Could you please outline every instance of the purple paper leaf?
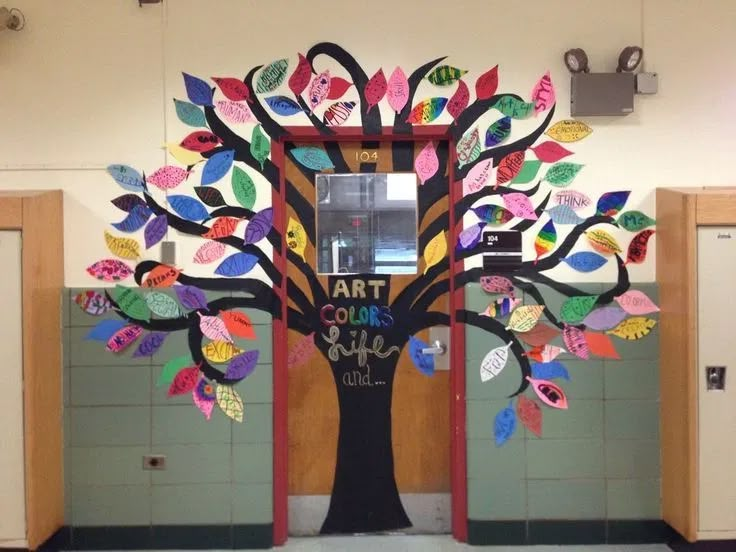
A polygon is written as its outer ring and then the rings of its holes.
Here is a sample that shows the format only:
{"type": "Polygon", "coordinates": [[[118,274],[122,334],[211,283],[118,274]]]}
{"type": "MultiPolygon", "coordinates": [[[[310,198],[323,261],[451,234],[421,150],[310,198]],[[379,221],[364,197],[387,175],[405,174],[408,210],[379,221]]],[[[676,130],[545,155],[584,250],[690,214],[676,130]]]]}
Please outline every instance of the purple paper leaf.
{"type": "Polygon", "coordinates": [[[205,294],[198,288],[194,286],[174,286],[174,289],[180,302],[185,308],[192,309],[200,309],[207,308],[207,300],[205,294]]]}
{"type": "Polygon", "coordinates": [[[472,249],[479,243],[481,238],[483,229],[486,224],[484,221],[480,223],[477,223],[463,230],[458,237],[458,241],[456,245],[456,251],[464,251],[472,249]]]}
{"type": "Polygon", "coordinates": [[[608,330],[613,328],[619,324],[627,315],[624,310],[616,306],[607,306],[593,310],[583,319],[582,323],[588,328],[594,330],[608,330]]]}
{"type": "Polygon", "coordinates": [[[134,353],[133,358],[139,357],[152,356],[162,345],[169,333],[164,332],[152,332],[145,336],[134,353]]]}
{"type": "Polygon", "coordinates": [[[139,195],[130,193],[132,194],[125,194],[114,199],[110,201],[116,207],[121,210],[126,212],[130,212],[133,208],[137,206],[146,207],[146,203],[139,195]]]}
{"type": "Polygon", "coordinates": [[[242,380],[254,371],[259,357],[259,350],[253,350],[242,353],[231,360],[226,371],[225,378],[229,380],[242,380]]]}
{"type": "Polygon", "coordinates": [[[162,214],[152,219],[147,225],[144,231],[145,248],[148,249],[163,239],[168,229],[167,214],[162,214]]]}
{"type": "Polygon", "coordinates": [[[273,208],[266,208],[254,215],[247,225],[245,231],[245,238],[244,240],[246,244],[255,244],[266,236],[271,230],[273,219],[273,208]]]}

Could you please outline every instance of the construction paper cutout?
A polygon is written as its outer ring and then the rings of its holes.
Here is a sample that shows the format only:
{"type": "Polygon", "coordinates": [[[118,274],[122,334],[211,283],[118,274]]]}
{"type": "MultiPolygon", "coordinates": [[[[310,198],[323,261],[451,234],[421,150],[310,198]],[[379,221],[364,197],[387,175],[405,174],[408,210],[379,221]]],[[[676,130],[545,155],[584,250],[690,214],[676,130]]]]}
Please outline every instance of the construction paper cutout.
{"type": "Polygon", "coordinates": [[[458,88],[450,98],[447,105],[447,111],[454,120],[457,120],[458,118],[467,107],[469,103],[469,91],[467,86],[463,80],[458,80],[458,88]]]}
{"type": "Polygon", "coordinates": [[[397,114],[401,112],[406,105],[409,99],[410,91],[409,83],[406,75],[402,69],[397,66],[388,79],[386,95],[390,107],[397,114]]]}
{"type": "Polygon", "coordinates": [[[479,132],[476,126],[472,131],[464,136],[457,142],[456,147],[457,158],[460,166],[471,163],[478,158],[482,150],[479,139],[479,132]]]}
{"type": "Polygon", "coordinates": [[[311,79],[312,71],[310,63],[300,52],[298,55],[298,63],[296,68],[288,80],[288,86],[295,96],[299,97],[306,89],[311,79]]]}
{"type": "Polygon", "coordinates": [[[119,307],[125,314],[134,319],[149,321],[151,313],[142,295],[133,288],[124,287],[120,285],[117,285],[114,292],[116,301],[119,307]]]}
{"type": "Polygon", "coordinates": [[[234,217],[223,216],[225,217],[219,217],[215,219],[213,224],[208,231],[201,236],[208,239],[216,239],[226,237],[232,235],[241,220],[234,217]]]}
{"type": "Polygon", "coordinates": [[[165,293],[157,291],[153,291],[145,294],[145,300],[148,307],[152,313],[160,318],[167,319],[176,318],[181,316],[181,310],[177,301],[172,297],[165,293]]]}
{"type": "Polygon", "coordinates": [[[233,358],[229,364],[225,376],[226,380],[237,381],[241,381],[254,372],[259,356],[259,350],[253,350],[251,351],[247,351],[233,358]]]}
{"type": "Polygon", "coordinates": [[[189,171],[180,167],[172,165],[165,165],[157,170],[146,178],[147,183],[154,185],[160,189],[165,190],[172,189],[180,185],[189,175],[189,171]]]}
{"type": "Polygon", "coordinates": [[[486,100],[492,97],[496,92],[498,85],[498,64],[478,77],[475,84],[476,96],[477,100],[486,100]]]}
{"type": "Polygon", "coordinates": [[[592,272],[600,268],[607,263],[607,259],[606,258],[596,253],[590,252],[578,252],[561,259],[565,263],[575,270],[580,272],[587,273],[592,272]]]}
{"type": "Polygon", "coordinates": [[[502,143],[510,136],[512,123],[511,123],[512,119],[507,116],[499,119],[489,126],[485,135],[485,146],[489,148],[502,143]]]}
{"type": "Polygon", "coordinates": [[[135,194],[125,194],[110,201],[112,204],[119,209],[126,212],[130,212],[134,207],[138,206],[143,207],[147,207],[145,201],[139,196],[135,194]]]}
{"type": "Polygon", "coordinates": [[[184,219],[196,222],[199,222],[209,217],[209,213],[203,204],[196,199],[186,195],[170,195],[166,197],[168,202],[177,215],[184,219]]]}
{"type": "Polygon", "coordinates": [[[642,338],[649,334],[656,325],[656,320],[649,318],[639,316],[627,319],[622,322],[612,330],[608,330],[606,334],[614,335],[622,339],[629,340],[637,340],[642,338]]]}
{"type": "Polygon", "coordinates": [[[151,356],[157,352],[163,344],[168,334],[165,332],[151,332],[143,338],[132,356],[135,358],[151,356]]]}
{"type": "Polygon", "coordinates": [[[572,208],[567,205],[560,204],[546,210],[549,214],[553,222],[560,225],[578,224],[584,221],[584,219],[578,216],[572,208]]]}
{"type": "Polygon", "coordinates": [[[253,157],[261,166],[261,170],[263,170],[265,161],[268,157],[270,153],[270,142],[267,136],[262,132],[260,123],[259,125],[254,126],[251,137],[250,152],[253,157]]]}
{"type": "Polygon", "coordinates": [[[509,349],[513,342],[509,342],[508,344],[495,348],[486,354],[481,363],[480,370],[481,381],[485,382],[499,375],[506,365],[508,359],[509,349]]]}
{"type": "Polygon", "coordinates": [[[308,362],[317,350],[314,340],[315,333],[314,332],[301,337],[292,347],[289,351],[287,359],[288,368],[291,369],[300,367],[308,362]]]}
{"type": "Polygon", "coordinates": [[[531,432],[538,437],[542,437],[542,413],[540,405],[535,401],[529,399],[522,395],[519,395],[517,402],[517,415],[522,424],[531,432]]]}
{"type": "Polygon", "coordinates": [[[198,163],[204,159],[199,152],[195,152],[187,149],[177,144],[171,143],[167,143],[165,146],[168,152],[175,160],[183,165],[192,166],[198,163]]]}
{"type": "Polygon", "coordinates": [[[112,254],[123,259],[134,260],[140,257],[140,244],[135,239],[127,238],[122,238],[116,237],[104,230],[105,243],[112,254]]]}
{"type": "Polygon", "coordinates": [[[536,253],[535,263],[544,255],[550,252],[554,248],[557,238],[557,233],[553,221],[549,220],[543,227],[536,236],[534,244],[536,253]]]}
{"type": "Polygon", "coordinates": [[[202,377],[192,393],[193,401],[195,405],[204,415],[207,420],[211,420],[211,415],[214,408],[215,400],[215,388],[209,381],[202,377]]]}
{"type": "Polygon", "coordinates": [[[428,242],[424,249],[423,254],[425,264],[424,275],[433,266],[439,263],[447,255],[447,244],[444,232],[441,231],[433,238],[428,242]]]}
{"type": "Polygon", "coordinates": [[[237,422],[243,422],[244,408],[243,401],[239,394],[230,386],[218,385],[216,389],[216,396],[218,405],[227,416],[237,422]]]}
{"type": "Polygon", "coordinates": [[[123,280],[132,274],[133,274],[133,270],[127,265],[121,261],[116,259],[101,259],[85,269],[90,275],[99,280],[110,282],[115,282],[123,280]]]}
{"type": "MultiPolygon", "coordinates": [[[[546,363],[551,362],[562,353],[566,352],[566,350],[560,347],[547,344],[541,345],[534,346],[532,350],[531,350],[524,354],[529,358],[538,362],[546,363]]],[[[535,329],[539,328],[543,324],[538,324],[535,329]]],[[[524,336],[528,335],[531,332],[527,332],[524,336]]]]}
{"type": "Polygon", "coordinates": [[[236,78],[228,77],[219,78],[217,77],[212,77],[212,79],[217,85],[225,97],[233,102],[248,101],[252,101],[251,93],[247,85],[242,81],[236,78]]]}
{"type": "Polygon", "coordinates": [[[186,73],[182,73],[188,98],[194,104],[201,106],[212,106],[213,92],[209,84],[205,81],[199,78],[193,76],[186,73]]]}
{"type": "Polygon", "coordinates": [[[422,149],[415,160],[414,167],[421,184],[424,185],[425,182],[436,174],[439,168],[439,160],[433,142],[428,142],[422,149]]]}
{"type": "Polygon", "coordinates": [[[85,336],[85,340],[90,340],[106,342],[117,332],[127,325],[126,321],[119,319],[111,319],[109,320],[102,320],[95,325],[85,336]]]}
{"type": "Polygon", "coordinates": [[[568,371],[564,365],[557,361],[552,361],[548,362],[542,362],[533,364],[531,368],[532,372],[532,377],[535,379],[550,380],[561,378],[569,381],[570,377],[568,371]]]}
{"type": "Polygon", "coordinates": [[[353,101],[348,101],[346,102],[338,102],[330,105],[325,111],[323,117],[323,123],[329,126],[339,126],[346,122],[357,104],[353,101]]]}
{"type": "Polygon", "coordinates": [[[482,222],[481,223],[477,223],[470,226],[461,231],[458,237],[458,241],[456,245],[456,250],[463,251],[473,249],[479,243],[482,236],[482,230],[486,224],[482,222]]]}
{"type": "Polygon", "coordinates": [[[501,184],[512,181],[520,172],[524,164],[525,150],[513,152],[503,157],[499,163],[497,169],[496,188],[501,184]]]}
{"type": "Polygon", "coordinates": [[[655,224],[656,220],[651,218],[641,211],[635,210],[623,212],[616,221],[617,225],[626,230],[632,232],[636,232],[646,228],[655,224]]]}
{"type": "Polygon", "coordinates": [[[475,164],[468,172],[463,181],[463,196],[477,192],[487,185],[489,181],[493,180],[494,182],[496,177],[492,158],[475,164]]]}
{"type": "Polygon", "coordinates": [[[546,404],[551,407],[559,409],[568,409],[568,402],[563,390],[555,384],[547,380],[539,380],[528,377],[526,379],[530,382],[537,396],[546,404]]]}
{"type": "Polygon", "coordinates": [[[626,264],[632,263],[637,264],[643,263],[646,257],[648,246],[648,240],[655,232],[654,230],[648,229],[637,233],[630,243],[628,248],[626,264]]]}
{"type": "Polygon", "coordinates": [[[294,159],[303,166],[315,171],[320,171],[328,169],[334,169],[334,165],[327,154],[323,149],[315,147],[298,147],[293,149],[289,152],[294,159]]]}
{"type": "Polygon", "coordinates": [[[196,312],[200,318],[199,327],[203,335],[214,341],[232,341],[232,338],[227,330],[223,320],[220,319],[216,316],[205,316],[200,312],[196,312]]]}
{"type": "Polygon", "coordinates": [[[138,231],[146,224],[152,213],[150,209],[146,206],[135,205],[121,222],[117,223],[112,223],[113,227],[122,232],[130,233],[138,231]]]}
{"type": "Polygon", "coordinates": [[[443,97],[435,97],[433,98],[425,99],[414,106],[406,120],[407,123],[421,125],[430,123],[440,116],[448,100],[443,97]]]}
{"type": "Polygon", "coordinates": [[[589,314],[594,307],[599,297],[598,295],[591,295],[587,296],[573,296],[564,300],[561,306],[560,313],[560,319],[569,324],[579,324],[589,314]]]}
{"type": "Polygon", "coordinates": [[[604,230],[597,229],[595,230],[590,230],[585,232],[586,237],[593,248],[597,251],[605,255],[610,255],[616,253],[621,253],[622,251],[617,241],[612,235],[604,230]]]}
{"type": "Polygon", "coordinates": [[[249,106],[244,103],[238,103],[227,100],[221,100],[216,102],[216,108],[218,112],[222,117],[226,121],[233,124],[243,124],[258,121],[249,106]]]}
{"type": "Polygon", "coordinates": [[[307,243],[307,238],[305,229],[299,222],[290,217],[287,226],[287,247],[303,259],[307,243]]]}
{"type": "Polygon", "coordinates": [[[366,84],[364,91],[364,95],[367,105],[366,114],[385,97],[388,85],[383,70],[379,69],[369,80],[366,84]]]}
{"type": "Polygon", "coordinates": [[[230,361],[233,357],[242,353],[243,351],[237,347],[232,342],[226,341],[213,341],[202,347],[202,352],[207,360],[213,363],[224,363],[230,361]]]}
{"type": "Polygon", "coordinates": [[[555,142],[551,141],[546,141],[536,146],[530,148],[536,155],[539,161],[546,163],[554,163],[568,156],[574,154],[555,142]]]}
{"type": "Polygon", "coordinates": [[[326,99],[333,100],[339,99],[346,93],[353,83],[339,77],[331,77],[330,81],[329,90],[328,94],[326,99]]]}
{"type": "Polygon", "coordinates": [[[439,86],[448,86],[454,83],[467,73],[467,70],[462,70],[452,66],[446,65],[442,65],[437,67],[426,76],[427,80],[433,84],[439,86]]]}
{"type": "Polygon", "coordinates": [[[537,220],[538,217],[530,200],[529,197],[522,193],[510,193],[502,195],[505,207],[515,216],[521,218],[531,220],[537,220]]]}
{"type": "Polygon", "coordinates": [[[167,395],[170,397],[184,394],[192,392],[197,385],[200,377],[200,367],[195,365],[195,366],[186,367],[177,372],[169,388],[167,395]]]}
{"type": "Polygon", "coordinates": [[[219,265],[215,271],[215,274],[228,277],[234,277],[241,276],[249,272],[258,264],[259,260],[257,256],[247,253],[240,252],[229,256],[219,265]]]}
{"type": "Polygon", "coordinates": [[[608,335],[602,333],[586,332],[584,333],[589,350],[593,355],[604,358],[617,359],[621,359],[608,335]]]}
{"type": "Polygon", "coordinates": [[[648,314],[659,311],[659,308],[646,294],[639,290],[629,290],[619,296],[614,297],[614,299],[626,313],[633,315],[639,315],[648,314]]]}
{"type": "Polygon", "coordinates": [[[280,59],[271,63],[263,68],[258,78],[256,86],[256,92],[261,93],[272,92],[281,85],[285,78],[288,67],[288,59],[280,59]]]}
{"type": "Polygon", "coordinates": [[[412,361],[417,370],[424,375],[429,376],[434,375],[435,368],[433,355],[426,355],[422,353],[422,349],[429,348],[429,344],[413,336],[409,336],[409,354],[412,361]]]}
{"type": "Polygon", "coordinates": [[[163,239],[168,231],[168,223],[166,214],[162,214],[151,219],[144,229],[144,240],[146,249],[148,249],[163,239]]]}
{"type": "Polygon", "coordinates": [[[507,316],[521,303],[521,299],[506,297],[502,297],[490,303],[488,306],[480,315],[495,318],[501,318],[507,316]]]}
{"type": "Polygon", "coordinates": [[[591,199],[580,191],[565,190],[564,191],[560,191],[555,194],[554,198],[558,205],[564,205],[569,207],[575,211],[585,208],[591,204],[591,199]]]}
{"type": "Polygon", "coordinates": [[[106,345],[106,350],[115,353],[120,353],[126,349],[140,337],[143,332],[143,328],[135,325],[127,325],[114,334],[108,341],[106,345]]]}
{"type": "Polygon", "coordinates": [[[247,209],[252,209],[256,199],[256,190],[254,182],[248,174],[242,169],[236,166],[233,169],[231,180],[233,192],[238,203],[247,209]]]}
{"type": "Polygon", "coordinates": [[[583,331],[576,327],[565,324],[563,330],[563,340],[569,352],[578,357],[585,360],[589,359],[589,351],[583,331]]]}
{"type": "Polygon", "coordinates": [[[272,228],[273,214],[273,208],[267,208],[257,212],[248,223],[245,229],[245,237],[244,242],[247,244],[254,244],[266,237],[272,228]]]}
{"type": "Polygon", "coordinates": [[[551,79],[550,73],[548,70],[536,84],[532,90],[531,99],[534,104],[534,109],[536,115],[551,108],[556,103],[556,98],[555,89],[551,79]]]}
{"type": "Polygon", "coordinates": [[[95,316],[99,316],[108,311],[112,307],[110,302],[103,294],[88,289],[87,291],[81,292],[74,297],[74,301],[81,309],[85,313],[95,316]]]}
{"type": "Polygon", "coordinates": [[[302,109],[297,102],[285,96],[272,96],[265,98],[265,101],[274,113],[280,116],[291,116],[302,112],[302,109]]]}
{"type": "Polygon", "coordinates": [[[624,206],[630,195],[631,191],[618,191],[616,192],[609,192],[602,194],[598,200],[596,210],[596,215],[611,216],[615,216],[624,206]]]}
{"type": "Polygon", "coordinates": [[[480,283],[481,287],[485,292],[493,294],[505,294],[513,298],[515,294],[513,283],[507,278],[503,276],[492,275],[492,276],[485,275],[480,277],[480,283]]]}
{"type": "Polygon", "coordinates": [[[256,339],[256,335],[254,331],[252,323],[248,315],[241,311],[222,311],[219,316],[223,321],[228,332],[233,336],[245,339],[256,339]]]}
{"type": "Polygon", "coordinates": [[[175,109],[177,116],[181,122],[189,126],[196,127],[206,127],[207,125],[205,115],[201,108],[194,104],[184,101],[174,99],[175,109]]]}
{"type": "Polygon", "coordinates": [[[211,207],[216,207],[225,206],[226,202],[222,194],[217,188],[210,186],[199,186],[193,188],[199,199],[205,204],[211,207]]]}
{"type": "Polygon", "coordinates": [[[512,179],[511,183],[525,184],[531,182],[536,176],[542,164],[540,160],[525,160],[518,174],[512,179]]]}
{"type": "Polygon", "coordinates": [[[524,119],[530,117],[534,112],[534,103],[528,103],[510,96],[504,96],[499,99],[493,107],[505,115],[514,119],[524,119]]]}
{"type": "Polygon", "coordinates": [[[588,328],[594,330],[606,330],[611,329],[618,325],[626,316],[626,312],[619,307],[611,306],[604,306],[591,311],[581,322],[588,328]]]}
{"type": "Polygon", "coordinates": [[[157,287],[169,287],[173,286],[181,272],[179,269],[168,265],[162,264],[151,270],[145,280],[142,282],[141,286],[146,288],[157,287]]]}
{"type": "Polygon", "coordinates": [[[188,286],[175,286],[174,289],[181,304],[185,308],[194,310],[207,308],[208,305],[206,297],[202,290],[194,286],[188,286]]]}
{"type": "Polygon", "coordinates": [[[508,222],[514,218],[514,214],[503,207],[496,205],[488,205],[482,205],[469,209],[482,221],[492,226],[500,226],[508,222]]]}
{"type": "Polygon", "coordinates": [[[221,142],[220,138],[209,131],[202,130],[190,133],[179,145],[183,148],[189,151],[199,153],[204,153],[210,151],[218,146],[221,142]]]}
{"type": "Polygon", "coordinates": [[[550,167],[545,175],[544,180],[557,187],[565,187],[570,185],[584,165],[567,162],[558,162],[550,167]]]}
{"type": "Polygon", "coordinates": [[[545,307],[542,305],[524,305],[516,308],[511,315],[506,330],[512,330],[516,332],[526,332],[534,328],[543,312],[545,307]]]}
{"type": "Polygon", "coordinates": [[[539,347],[544,346],[557,337],[561,333],[558,329],[542,322],[538,322],[533,328],[516,336],[530,346],[539,347]]]}
{"type": "Polygon", "coordinates": [[[549,137],[559,142],[568,143],[580,141],[592,133],[593,129],[584,123],[579,121],[569,119],[559,121],[550,127],[545,133],[549,137]]]}
{"type": "Polygon", "coordinates": [[[516,415],[514,410],[509,403],[509,405],[498,412],[494,419],[494,435],[495,445],[498,447],[502,446],[513,434],[516,428],[516,415]]]}

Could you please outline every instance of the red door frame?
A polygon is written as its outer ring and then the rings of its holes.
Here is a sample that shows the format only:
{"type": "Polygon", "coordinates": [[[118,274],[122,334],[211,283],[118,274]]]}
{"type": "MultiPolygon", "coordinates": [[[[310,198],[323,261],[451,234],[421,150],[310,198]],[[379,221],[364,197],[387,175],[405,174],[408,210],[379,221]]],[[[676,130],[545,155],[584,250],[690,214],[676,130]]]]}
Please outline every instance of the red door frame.
{"type": "MultiPolygon", "coordinates": [[[[284,143],[296,141],[326,142],[335,141],[367,141],[378,142],[395,141],[440,140],[449,142],[449,244],[455,244],[463,220],[455,220],[454,204],[462,197],[461,188],[454,180],[455,146],[448,126],[415,127],[412,134],[395,134],[391,127],[384,127],[381,135],[366,136],[360,127],[336,128],[333,136],[322,135],[313,127],[300,127],[287,127],[287,134],[272,145],[272,161],[279,168],[281,193],[273,191],[274,222],[282,235],[281,254],[274,250],[274,264],[283,276],[278,291],[281,302],[281,317],[273,322],[273,541],[276,546],[284,545],[288,537],[288,377],[286,342],[287,338],[286,247],[285,234],[286,222],[285,166],[284,143]]],[[[452,535],[460,542],[467,542],[467,491],[465,357],[464,326],[458,323],[455,316],[458,307],[464,305],[464,290],[455,286],[454,276],[463,270],[463,261],[455,258],[455,248],[451,246],[449,250],[451,339],[450,402],[451,446],[450,454],[452,535]]]]}

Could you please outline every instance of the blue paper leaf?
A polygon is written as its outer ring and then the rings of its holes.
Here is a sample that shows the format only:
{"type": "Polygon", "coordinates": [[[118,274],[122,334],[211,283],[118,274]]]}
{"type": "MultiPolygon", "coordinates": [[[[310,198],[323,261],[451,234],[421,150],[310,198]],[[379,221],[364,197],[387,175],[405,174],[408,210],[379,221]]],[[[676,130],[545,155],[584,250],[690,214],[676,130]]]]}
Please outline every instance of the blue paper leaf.
{"type": "Polygon", "coordinates": [[[171,195],[166,198],[173,210],[181,217],[187,220],[199,222],[209,217],[209,213],[203,204],[197,200],[189,196],[183,195],[171,195]]]}
{"type": "Polygon", "coordinates": [[[208,83],[203,80],[186,73],[182,73],[184,80],[188,98],[194,104],[202,106],[209,106],[213,105],[213,89],[208,83]]]}
{"type": "Polygon", "coordinates": [[[152,211],[146,206],[136,205],[120,223],[112,223],[113,227],[122,232],[126,232],[128,233],[137,231],[144,226],[152,214],[152,211]]]}
{"type": "Polygon", "coordinates": [[[537,379],[550,380],[560,378],[570,381],[570,379],[568,371],[563,364],[557,361],[552,361],[544,363],[534,363],[532,366],[532,378],[537,379]]]}
{"type": "Polygon", "coordinates": [[[323,149],[315,147],[298,147],[291,150],[290,153],[297,162],[310,169],[317,171],[328,169],[333,169],[334,165],[327,154],[323,149]]]}
{"type": "Polygon", "coordinates": [[[121,187],[127,190],[135,192],[141,192],[146,190],[145,182],[141,174],[131,167],[126,165],[117,164],[106,167],[108,172],[121,187]]]}
{"type": "Polygon", "coordinates": [[[486,224],[485,222],[481,222],[472,225],[465,229],[459,234],[456,246],[456,251],[464,251],[472,249],[480,242],[482,235],[482,230],[486,224]]]}
{"type": "Polygon", "coordinates": [[[229,364],[225,376],[226,380],[234,380],[238,381],[244,379],[254,371],[258,360],[259,354],[259,350],[251,350],[243,353],[233,358],[229,364]]]}
{"type": "Polygon", "coordinates": [[[234,150],[225,150],[217,153],[211,156],[207,161],[204,167],[201,178],[201,185],[204,186],[212,184],[218,181],[228,173],[233,163],[234,155],[234,150]]]}
{"type": "Polygon", "coordinates": [[[207,308],[208,305],[206,297],[202,290],[194,286],[184,285],[186,286],[173,286],[179,300],[183,307],[194,310],[207,308]]]}
{"type": "Polygon", "coordinates": [[[134,207],[138,206],[147,207],[147,206],[143,198],[136,194],[125,194],[110,201],[120,210],[127,212],[130,212],[134,207]]]}
{"type": "Polygon", "coordinates": [[[257,256],[251,254],[239,252],[231,255],[222,261],[215,271],[216,274],[228,277],[236,277],[246,274],[256,266],[259,260],[257,256]]]}
{"type": "Polygon", "coordinates": [[[103,320],[97,323],[86,335],[85,339],[106,342],[118,331],[127,325],[127,321],[120,319],[111,319],[107,320],[103,320]]]}
{"type": "Polygon", "coordinates": [[[169,333],[164,332],[152,332],[145,336],[132,356],[135,358],[139,357],[152,356],[162,345],[169,333]]]}
{"type": "Polygon", "coordinates": [[[298,103],[288,97],[278,95],[280,96],[271,96],[264,99],[274,113],[281,116],[290,116],[302,112],[302,110],[298,103]]]}
{"type": "Polygon", "coordinates": [[[555,224],[562,225],[578,224],[584,220],[568,205],[560,204],[546,210],[555,224]]]}
{"type": "Polygon", "coordinates": [[[566,263],[575,270],[586,273],[594,271],[602,267],[607,261],[607,259],[601,255],[593,252],[584,252],[575,253],[562,259],[566,263]]]}
{"type": "Polygon", "coordinates": [[[245,237],[244,242],[247,244],[255,244],[266,236],[270,231],[272,227],[273,217],[273,208],[266,208],[254,215],[245,228],[245,237]]]}
{"type": "Polygon", "coordinates": [[[146,249],[150,248],[161,240],[166,234],[168,227],[167,216],[165,213],[154,218],[149,222],[144,231],[144,237],[146,249]]]}
{"type": "Polygon", "coordinates": [[[494,436],[496,446],[502,446],[513,434],[516,428],[516,415],[514,410],[510,404],[497,413],[494,420],[494,436]]]}
{"type": "Polygon", "coordinates": [[[631,192],[629,191],[617,191],[615,192],[609,192],[602,194],[597,203],[596,215],[615,216],[625,205],[631,192]]]}
{"type": "Polygon", "coordinates": [[[511,117],[506,116],[498,120],[487,129],[485,137],[485,147],[489,148],[499,144],[505,140],[509,135],[511,131],[511,126],[512,122],[511,117]]]}
{"type": "Polygon", "coordinates": [[[426,355],[422,353],[422,348],[429,348],[428,344],[417,338],[410,336],[409,341],[409,350],[410,356],[416,368],[423,374],[431,377],[434,373],[435,368],[433,355],[426,355]]]}

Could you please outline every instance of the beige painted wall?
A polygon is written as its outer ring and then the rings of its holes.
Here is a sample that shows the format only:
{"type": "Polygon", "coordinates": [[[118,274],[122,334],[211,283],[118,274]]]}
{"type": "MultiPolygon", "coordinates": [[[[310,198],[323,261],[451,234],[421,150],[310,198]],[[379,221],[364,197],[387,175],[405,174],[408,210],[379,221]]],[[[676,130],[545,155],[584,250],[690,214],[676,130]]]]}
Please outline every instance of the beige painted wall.
{"type": "MultiPolygon", "coordinates": [[[[371,75],[380,65],[388,74],[398,63],[408,71],[430,59],[447,54],[451,63],[469,70],[471,78],[495,64],[500,64],[502,90],[526,95],[542,73],[549,68],[558,89],[558,119],[568,116],[569,80],[561,55],[568,47],[581,46],[588,52],[593,70],[614,70],[617,53],[626,44],[643,44],[646,70],[660,74],[660,94],[636,99],[636,112],[624,118],[587,118],[594,135],[573,147],[576,161],[586,165],[573,186],[594,195],[612,189],[634,189],[629,206],[652,212],[654,186],[734,184],[730,166],[736,140],[730,126],[736,119],[736,57],[736,3],[731,0],[618,0],[614,5],[606,0],[531,0],[522,4],[498,0],[418,1],[362,0],[295,2],[291,0],[165,0],[162,5],[139,8],[136,0],[15,0],[12,5],[24,11],[28,21],[23,33],[0,32],[0,188],[63,188],[66,192],[66,285],[79,287],[93,283],[83,268],[107,254],[102,234],[108,223],[123,218],[108,201],[122,191],[103,171],[109,163],[127,163],[150,173],[167,161],[161,144],[182,139],[187,129],[176,119],[172,98],[185,98],[181,70],[200,76],[243,76],[251,67],[307,50],[312,44],[325,40],[337,42],[353,53],[371,75]]],[[[654,262],[630,267],[632,279],[646,281],[654,278],[654,262]]],[[[181,261],[187,261],[197,244],[182,240],[181,261]]],[[[553,276],[573,281],[582,277],[564,267],[553,276]]],[[[597,272],[594,279],[615,275],[597,272]]]]}

